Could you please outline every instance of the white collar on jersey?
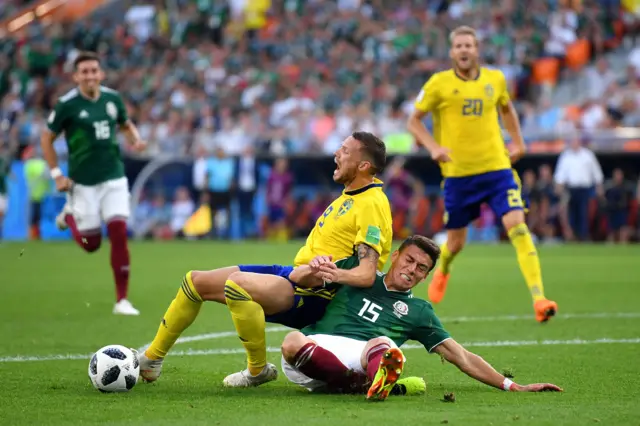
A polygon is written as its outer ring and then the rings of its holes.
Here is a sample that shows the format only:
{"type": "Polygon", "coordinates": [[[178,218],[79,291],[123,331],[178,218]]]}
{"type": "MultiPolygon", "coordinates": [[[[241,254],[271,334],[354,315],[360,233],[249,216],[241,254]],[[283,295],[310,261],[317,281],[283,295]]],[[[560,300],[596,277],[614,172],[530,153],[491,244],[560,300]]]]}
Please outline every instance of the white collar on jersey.
{"type": "Polygon", "coordinates": [[[411,289],[404,291],[394,290],[390,290],[387,286],[386,282],[386,278],[387,274],[385,274],[383,278],[383,283],[385,287],[385,289],[389,292],[406,293],[411,293],[411,289]]]}

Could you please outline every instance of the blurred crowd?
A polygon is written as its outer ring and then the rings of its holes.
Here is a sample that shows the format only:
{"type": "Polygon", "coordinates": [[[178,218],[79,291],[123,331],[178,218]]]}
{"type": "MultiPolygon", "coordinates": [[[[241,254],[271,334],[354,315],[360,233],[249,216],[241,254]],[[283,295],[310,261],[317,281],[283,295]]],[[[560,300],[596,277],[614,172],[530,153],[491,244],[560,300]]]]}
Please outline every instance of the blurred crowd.
{"type": "MultiPolygon", "coordinates": [[[[481,39],[483,63],[503,70],[529,140],[551,133],[565,135],[640,124],[640,43],[636,43],[639,25],[637,15],[623,10],[618,0],[395,0],[117,0],[89,19],[63,24],[34,22],[0,40],[0,197],[2,193],[2,159],[11,150],[37,146],[46,115],[60,95],[71,88],[72,61],[81,50],[97,51],[103,59],[107,85],[123,93],[131,115],[149,146],[145,156],[192,156],[195,160],[192,185],[166,193],[145,193],[132,219],[134,231],[140,237],[181,238],[190,220],[206,207],[212,235],[227,239],[232,222],[238,222],[241,236],[269,236],[279,239],[305,235],[334,194],[322,191],[298,195],[285,159],[276,162],[267,180],[259,176],[256,154],[283,155],[301,153],[331,154],[354,129],[371,131],[383,137],[390,153],[410,153],[417,149],[404,125],[415,95],[432,73],[448,67],[448,32],[460,24],[474,25],[481,39]],[[560,65],[559,82],[578,82],[580,103],[558,104],[551,87],[536,76],[536,63],[542,58],[555,58],[560,65]],[[589,66],[582,71],[571,68],[570,50],[579,41],[586,41],[589,66]],[[612,65],[609,51],[624,55],[624,66],[612,65]],[[124,5],[124,14],[108,13],[114,4],[124,5]],[[621,42],[620,25],[626,33],[624,48],[615,50],[621,42]],[[256,214],[260,196],[266,209],[256,214]]],[[[596,191],[585,193],[553,179],[550,168],[524,172],[525,190],[531,200],[531,226],[540,238],[583,239],[585,226],[607,233],[613,229],[620,240],[634,237],[636,195],[619,171],[614,174],[612,184],[591,182],[596,191]],[[586,218],[574,212],[589,208],[586,218]]],[[[385,177],[398,236],[415,229],[432,236],[442,228],[442,203],[436,191],[426,191],[421,180],[406,170],[400,158],[391,165],[385,177]]],[[[472,238],[493,240],[499,234],[490,211],[485,211],[473,228],[472,238]]],[[[5,19],[28,1],[3,1],[0,17],[5,19]]],[[[62,135],[55,145],[64,159],[65,143],[62,135]]]]}
{"type": "Polygon", "coordinates": [[[379,0],[209,0],[130,1],[124,18],[106,13],[68,25],[33,23],[0,41],[0,128],[7,140],[24,145],[36,142],[45,116],[57,97],[69,89],[71,64],[80,49],[100,52],[108,75],[105,84],[125,94],[133,118],[150,144],[146,155],[193,155],[201,149],[211,153],[219,146],[230,155],[239,155],[247,146],[276,155],[303,152],[331,153],[352,129],[370,130],[384,137],[391,151],[406,153],[416,149],[404,126],[416,93],[432,73],[449,66],[447,32],[461,23],[475,25],[482,41],[483,61],[503,71],[522,114],[524,131],[530,135],[576,127],[593,128],[639,123],[637,78],[640,73],[640,50],[631,53],[628,72],[611,71],[604,59],[583,75],[591,91],[591,100],[608,100],[580,105],[571,110],[552,104],[546,93],[540,91],[532,74],[536,59],[543,57],[563,58],[568,47],[578,39],[589,39],[592,57],[601,59],[609,41],[616,36],[614,24],[623,15],[617,0],[543,0],[527,2],[512,0],[406,0],[394,2],[379,0]]]}

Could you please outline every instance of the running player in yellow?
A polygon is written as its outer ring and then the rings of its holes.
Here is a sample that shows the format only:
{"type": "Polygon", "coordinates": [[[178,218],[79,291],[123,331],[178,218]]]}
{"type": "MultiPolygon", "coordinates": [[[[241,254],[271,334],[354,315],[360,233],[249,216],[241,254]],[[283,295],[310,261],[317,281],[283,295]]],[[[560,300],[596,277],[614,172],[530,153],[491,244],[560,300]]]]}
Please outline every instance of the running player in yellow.
{"type": "Polygon", "coordinates": [[[516,251],[521,271],[532,296],[536,321],[545,322],[557,312],[558,304],[545,298],[538,254],[525,220],[525,205],[521,195],[519,179],[511,165],[525,154],[525,146],[516,112],[508,94],[505,77],[501,71],[479,67],[478,41],[474,29],[464,26],[453,31],[450,36],[451,47],[450,56],[454,64],[452,69],[437,73],[424,85],[415,103],[415,109],[408,122],[409,131],[430,153],[432,158],[440,164],[444,180],[445,225],[447,230],[447,241],[442,247],[441,261],[428,290],[430,301],[438,304],[444,296],[449,279],[451,263],[466,243],[466,226],[479,216],[481,203],[488,203],[501,220],[516,251]],[[505,147],[498,118],[498,110],[512,141],[508,151],[505,147]],[[433,137],[424,126],[422,120],[430,111],[433,115],[434,129],[433,137]]]}
{"type": "Polygon", "coordinates": [[[299,288],[288,278],[295,266],[313,263],[312,259],[319,255],[333,255],[341,269],[336,282],[359,287],[368,287],[374,284],[377,270],[382,269],[390,253],[392,241],[392,219],[388,200],[382,189],[383,183],[374,177],[384,168],[386,161],[386,147],[378,137],[366,132],[356,132],[345,140],[335,155],[336,168],[333,174],[333,181],[344,185],[344,191],[325,211],[317,221],[304,246],[299,251],[292,266],[270,265],[239,265],[208,271],[189,271],[184,278],[181,288],[165,314],[155,338],[149,348],[140,355],[141,375],[146,381],[154,381],[159,377],[164,358],[182,332],[196,319],[203,301],[213,301],[227,305],[239,336],[247,352],[248,368],[225,378],[224,385],[234,387],[256,386],[275,379],[277,375],[276,367],[266,362],[265,321],[281,324],[298,329],[317,322],[338,288],[333,283],[318,289],[299,288]]]}

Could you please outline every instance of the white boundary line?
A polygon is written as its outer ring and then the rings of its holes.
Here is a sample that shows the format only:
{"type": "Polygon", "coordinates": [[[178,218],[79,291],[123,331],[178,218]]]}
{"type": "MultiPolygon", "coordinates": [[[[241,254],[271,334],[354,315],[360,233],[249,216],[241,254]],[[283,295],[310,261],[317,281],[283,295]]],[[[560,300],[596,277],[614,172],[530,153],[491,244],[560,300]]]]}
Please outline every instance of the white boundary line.
{"type": "MultiPolygon", "coordinates": [[[[488,341],[466,342],[461,344],[466,347],[515,347],[538,346],[563,345],[584,345],[607,344],[640,344],[640,338],[626,338],[618,339],[604,338],[589,340],[580,339],[579,338],[566,340],[544,340],[540,341],[534,340],[508,341],[488,341]]],[[[92,354],[61,354],[59,355],[37,356],[22,356],[4,357],[0,358],[0,363],[19,362],[54,361],[61,360],[89,360],[92,354]]],[[[219,349],[208,349],[204,350],[190,349],[179,351],[171,351],[172,356],[226,355],[244,354],[246,352],[240,348],[231,349],[227,348],[221,348],[219,349]]],[[[403,350],[424,349],[423,345],[410,344],[401,346],[403,350]]],[[[268,347],[266,351],[274,353],[280,352],[280,348],[276,347],[268,347]]]]}
{"type": "MultiPolygon", "coordinates": [[[[571,340],[518,341],[467,342],[463,345],[470,347],[496,347],[513,346],[556,345],[571,345],[623,343],[630,344],[640,344],[640,338],[618,339],[606,339],[588,340],[575,339],[571,340]]],[[[21,355],[0,357],[0,363],[15,362],[29,362],[63,360],[70,360],[89,359],[92,354],[57,354],[53,355],[21,355]]],[[[532,315],[502,315],[500,316],[468,316],[446,317],[441,318],[442,323],[471,322],[490,322],[532,320],[532,315]]],[[[573,313],[557,315],[555,319],[611,319],[640,318],[640,312],[614,313],[601,312],[597,313],[573,313]]],[[[240,354],[245,352],[241,349],[221,349],[202,350],[190,349],[184,351],[171,351],[172,355],[190,356],[195,355],[209,355],[240,354]]],[[[178,339],[175,344],[217,339],[236,336],[236,331],[224,331],[184,337],[178,339]]],[[[279,326],[280,327],[268,327],[265,331],[269,333],[287,331],[291,328],[279,326]]],[[[406,345],[402,348],[412,349],[423,347],[419,345],[406,345]]],[[[148,347],[150,342],[137,349],[141,351],[148,347]]],[[[267,348],[272,352],[278,352],[280,348],[267,348]]]]}

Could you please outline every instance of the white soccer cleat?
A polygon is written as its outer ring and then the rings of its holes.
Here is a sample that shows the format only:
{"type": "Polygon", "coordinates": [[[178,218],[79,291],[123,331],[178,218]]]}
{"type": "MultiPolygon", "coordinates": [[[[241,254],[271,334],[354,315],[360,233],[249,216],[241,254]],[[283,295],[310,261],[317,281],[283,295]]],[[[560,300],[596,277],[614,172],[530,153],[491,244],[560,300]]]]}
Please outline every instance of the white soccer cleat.
{"type": "Polygon", "coordinates": [[[140,366],[140,377],[146,382],[153,382],[157,380],[161,374],[162,370],[162,364],[164,359],[162,358],[155,360],[153,360],[147,357],[144,351],[138,354],[138,358],[140,366]]]}
{"type": "Polygon", "coordinates": [[[248,369],[227,376],[223,381],[223,385],[227,387],[256,387],[266,383],[277,379],[278,373],[275,365],[268,363],[264,368],[261,373],[256,376],[252,376],[248,369]]]}
{"type": "Polygon", "coordinates": [[[68,201],[67,201],[64,206],[61,212],[57,215],[55,220],[56,226],[59,230],[65,230],[69,227],[68,226],[65,220],[65,216],[68,214],[72,214],[72,210],[70,205],[68,201]]]}
{"type": "Polygon", "coordinates": [[[139,310],[138,310],[126,299],[122,299],[114,305],[113,314],[120,315],[125,315],[136,316],[140,314],[139,310]]]}

